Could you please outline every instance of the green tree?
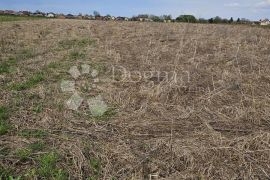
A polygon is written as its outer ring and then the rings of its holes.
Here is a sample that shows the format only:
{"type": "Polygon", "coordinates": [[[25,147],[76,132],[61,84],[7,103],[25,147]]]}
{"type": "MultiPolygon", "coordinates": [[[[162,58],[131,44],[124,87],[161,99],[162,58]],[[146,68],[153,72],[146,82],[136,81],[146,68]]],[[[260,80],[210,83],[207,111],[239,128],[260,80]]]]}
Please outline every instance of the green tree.
{"type": "Polygon", "coordinates": [[[234,21],[232,16],[229,21],[229,23],[233,23],[234,21]]]}
{"type": "Polygon", "coordinates": [[[158,16],[154,15],[150,15],[149,18],[153,20],[155,22],[161,22],[163,20],[158,16]]]}
{"type": "Polygon", "coordinates": [[[217,16],[213,19],[213,23],[222,23],[222,18],[218,16],[217,16]]]}
{"type": "Polygon", "coordinates": [[[200,23],[208,23],[208,20],[203,18],[199,18],[198,21],[200,23]]]}
{"type": "Polygon", "coordinates": [[[162,18],[164,20],[172,20],[172,16],[170,15],[163,15],[162,18]]]}
{"type": "Polygon", "coordinates": [[[229,20],[225,18],[226,19],[222,19],[222,23],[229,23],[229,20]]]}
{"type": "Polygon", "coordinates": [[[181,15],[175,19],[177,20],[175,21],[180,22],[185,22],[194,23],[198,20],[194,17],[196,16],[190,15],[181,15]]]}
{"type": "Polygon", "coordinates": [[[93,14],[95,17],[100,17],[101,16],[99,12],[98,11],[94,11],[93,14]]]}

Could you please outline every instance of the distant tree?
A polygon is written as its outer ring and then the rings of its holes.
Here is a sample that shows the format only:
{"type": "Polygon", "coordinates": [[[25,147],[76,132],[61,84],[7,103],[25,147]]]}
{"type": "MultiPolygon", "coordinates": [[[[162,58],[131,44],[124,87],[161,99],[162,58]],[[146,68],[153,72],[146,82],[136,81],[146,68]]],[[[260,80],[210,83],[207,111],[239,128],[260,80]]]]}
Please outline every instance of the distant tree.
{"type": "Polygon", "coordinates": [[[233,23],[234,21],[232,16],[229,21],[229,23],[233,23]]]}
{"type": "Polygon", "coordinates": [[[129,20],[133,21],[137,21],[138,20],[137,16],[134,16],[129,20]]]}
{"type": "Polygon", "coordinates": [[[208,23],[208,20],[203,18],[199,18],[198,21],[200,23],[208,23]]]}
{"type": "Polygon", "coordinates": [[[194,23],[198,20],[194,17],[196,16],[190,15],[181,15],[175,19],[177,20],[175,21],[180,22],[185,22],[194,23]]]}
{"type": "Polygon", "coordinates": [[[154,15],[150,15],[149,18],[155,22],[161,22],[162,20],[163,19],[158,16],[154,15]]]}
{"type": "Polygon", "coordinates": [[[237,23],[241,23],[241,21],[239,17],[237,20],[237,23]]]}
{"type": "Polygon", "coordinates": [[[207,21],[210,23],[214,23],[214,19],[212,18],[211,18],[207,21]]]}
{"type": "Polygon", "coordinates": [[[163,18],[161,19],[166,20],[172,20],[172,16],[170,15],[164,15],[162,16],[163,18]]]}
{"type": "Polygon", "coordinates": [[[240,22],[241,20],[241,23],[246,24],[248,24],[252,22],[250,20],[245,18],[241,18],[240,22]]]}
{"type": "Polygon", "coordinates": [[[222,23],[222,18],[218,16],[217,16],[213,19],[213,23],[222,23]]]}
{"type": "Polygon", "coordinates": [[[100,17],[101,16],[99,12],[98,11],[94,11],[93,14],[95,17],[100,17]]]}
{"type": "Polygon", "coordinates": [[[36,10],[35,12],[36,14],[40,14],[43,13],[39,10],[36,10]]]}
{"type": "Polygon", "coordinates": [[[148,18],[150,16],[147,14],[140,14],[136,17],[141,18],[148,18]]]}
{"type": "Polygon", "coordinates": [[[229,20],[225,18],[223,20],[222,18],[222,23],[226,23],[224,24],[229,23],[229,20]]]}

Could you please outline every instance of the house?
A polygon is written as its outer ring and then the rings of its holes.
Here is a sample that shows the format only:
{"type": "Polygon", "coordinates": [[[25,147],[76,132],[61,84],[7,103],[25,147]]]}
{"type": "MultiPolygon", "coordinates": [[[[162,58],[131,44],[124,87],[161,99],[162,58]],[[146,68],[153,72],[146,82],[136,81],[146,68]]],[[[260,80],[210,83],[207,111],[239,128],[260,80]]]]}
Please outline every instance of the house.
{"type": "Polygon", "coordinates": [[[87,18],[90,20],[95,20],[95,16],[91,15],[87,18]]]}
{"type": "Polygon", "coordinates": [[[74,19],[75,18],[74,15],[70,14],[67,14],[65,17],[65,18],[70,19],[74,19]]]}
{"type": "Polygon", "coordinates": [[[260,25],[260,21],[254,21],[253,20],[252,25],[260,25]]]}
{"type": "Polygon", "coordinates": [[[120,17],[120,16],[115,19],[118,21],[124,21],[125,19],[125,17],[120,17]]]}
{"type": "Polygon", "coordinates": [[[149,18],[144,18],[144,21],[147,22],[153,22],[153,20],[149,18]]]}
{"type": "Polygon", "coordinates": [[[95,20],[104,20],[104,17],[100,16],[95,16],[95,20]]]}
{"type": "Polygon", "coordinates": [[[124,21],[125,19],[125,21],[129,21],[129,18],[125,17],[124,21]]]}
{"type": "Polygon", "coordinates": [[[48,18],[55,18],[55,14],[53,13],[49,13],[45,16],[48,18]]]}
{"type": "Polygon", "coordinates": [[[164,23],[171,23],[171,20],[164,20],[164,23]]]}
{"type": "Polygon", "coordinates": [[[83,16],[81,15],[77,15],[79,16],[75,16],[75,19],[79,19],[82,20],[83,18],[83,16]]]}
{"type": "Polygon", "coordinates": [[[266,20],[260,20],[260,25],[265,26],[270,25],[270,23],[269,19],[264,19],[266,20]]]}
{"type": "Polygon", "coordinates": [[[40,17],[44,17],[45,15],[46,14],[39,12],[40,13],[35,12],[37,13],[33,13],[32,16],[40,17]]]}
{"type": "Polygon", "coordinates": [[[42,17],[46,16],[46,14],[38,10],[36,11],[35,12],[30,14],[32,16],[38,17],[42,17]]]}
{"type": "Polygon", "coordinates": [[[21,11],[19,12],[21,16],[30,16],[31,14],[31,12],[27,11],[21,11]]]}
{"type": "Polygon", "coordinates": [[[4,13],[6,15],[16,15],[16,12],[12,10],[5,10],[4,13]]]}
{"type": "Polygon", "coordinates": [[[60,14],[56,16],[56,18],[61,19],[65,19],[65,16],[62,14],[60,14]]]}
{"type": "Polygon", "coordinates": [[[44,17],[46,15],[39,13],[41,14],[38,14],[34,13],[33,16],[40,17],[44,17]]]}
{"type": "Polygon", "coordinates": [[[104,20],[107,21],[111,20],[111,16],[107,15],[108,16],[104,16],[104,20]]]}
{"type": "Polygon", "coordinates": [[[116,18],[117,17],[113,16],[112,15],[111,20],[115,21],[113,20],[116,20],[116,18]]]}

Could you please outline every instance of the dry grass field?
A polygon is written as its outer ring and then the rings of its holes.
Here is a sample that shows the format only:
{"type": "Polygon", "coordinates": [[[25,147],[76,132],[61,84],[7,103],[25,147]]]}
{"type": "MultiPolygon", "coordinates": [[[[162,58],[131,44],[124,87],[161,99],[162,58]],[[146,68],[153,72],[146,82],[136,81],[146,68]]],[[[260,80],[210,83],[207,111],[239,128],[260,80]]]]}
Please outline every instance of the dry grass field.
{"type": "Polygon", "coordinates": [[[87,179],[91,180],[104,179],[153,179],[270,179],[270,29],[238,25],[220,25],[198,24],[84,21],[78,20],[36,20],[32,21],[4,22],[0,23],[0,179],[14,178],[29,179],[87,179]],[[71,67],[77,66],[81,71],[81,66],[86,64],[98,71],[99,81],[94,81],[89,74],[83,74],[75,80],[76,90],[84,100],[78,110],[70,110],[66,103],[73,93],[61,91],[61,81],[74,79],[69,72],[71,67]],[[101,95],[108,107],[104,115],[92,116],[85,99],[101,95]],[[90,86],[96,88],[84,88],[90,86]]]}

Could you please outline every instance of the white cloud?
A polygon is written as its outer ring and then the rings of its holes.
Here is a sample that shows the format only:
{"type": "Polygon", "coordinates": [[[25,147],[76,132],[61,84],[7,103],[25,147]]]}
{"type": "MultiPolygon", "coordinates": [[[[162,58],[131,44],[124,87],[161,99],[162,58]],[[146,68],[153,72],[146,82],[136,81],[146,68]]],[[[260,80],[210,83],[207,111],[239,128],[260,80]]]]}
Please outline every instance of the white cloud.
{"type": "Polygon", "coordinates": [[[230,3],[224,4],[224,6],[229,7],[239,7],[241,5],[239,3],[235,2],[234,3],[230,3]]]}
{"type": "Polygon", "coordinates": [[[270,8],[270,0],[264,0],[260,2],[255,5],[257,8],[270,8]]]}

